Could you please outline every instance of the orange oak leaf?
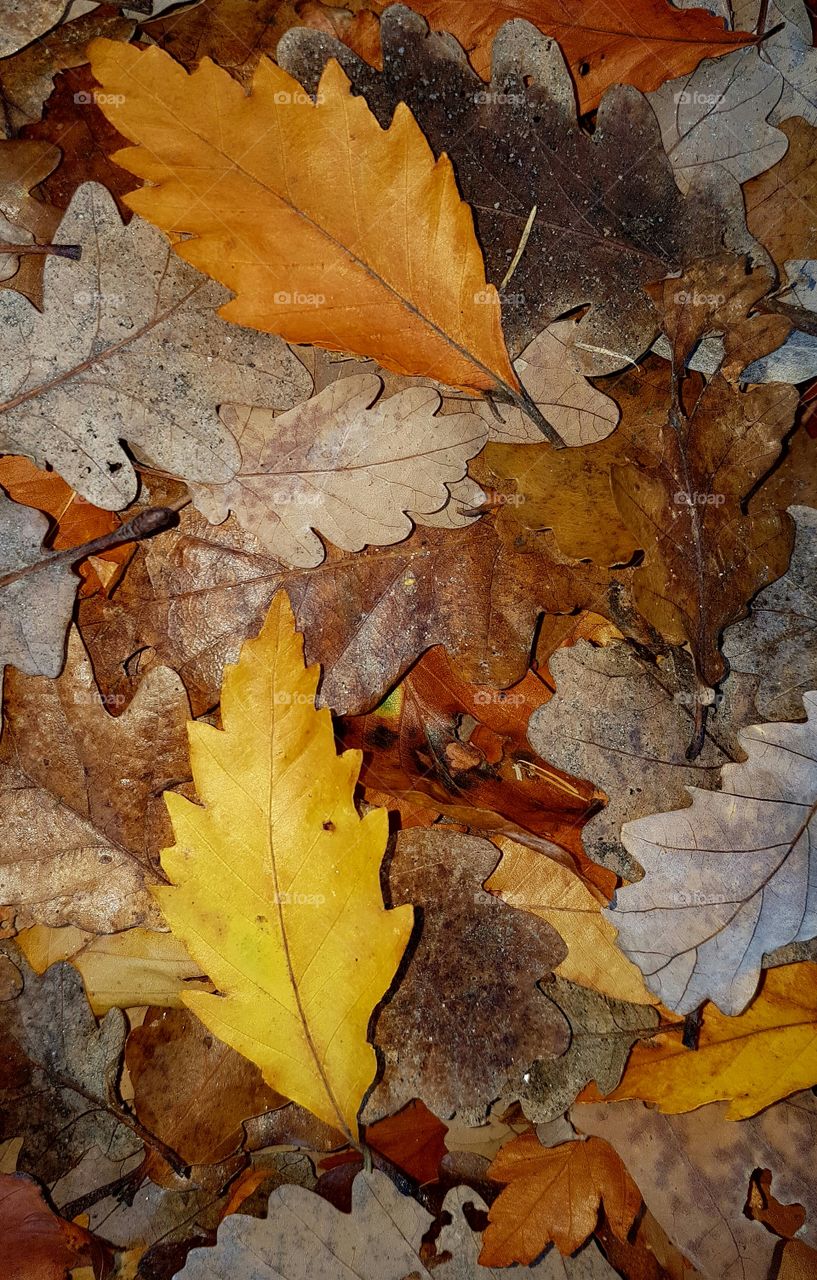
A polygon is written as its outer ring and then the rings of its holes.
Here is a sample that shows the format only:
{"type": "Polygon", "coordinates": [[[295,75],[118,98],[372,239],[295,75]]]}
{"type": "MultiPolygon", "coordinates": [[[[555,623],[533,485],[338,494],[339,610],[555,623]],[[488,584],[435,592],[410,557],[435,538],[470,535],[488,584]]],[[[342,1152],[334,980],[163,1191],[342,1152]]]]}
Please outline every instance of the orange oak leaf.
{"type": "Polygon", "coordinates": [[[265,57],[257,66],[249,95],[228,73],[205,59],[191,75],[164,52],[100,39],[91,45],[92,70],[106,92],[98,99],[111,123],[137,146],[116,153],[116,161],[149,184],[127,196],[128,206],[170,234],[187,237],[173,246],[182,258],[229,287],[236,296],[219,311],[225,319],[283,336],[288,341],[371,356],[396,373],[431,377],[455,387],[492,392],[542,419],[520,386],[503,341],[498,293],[488,283],[470,209],[460,198],[448,157],[436,159],[408,107],[399,105],[389,129],[383,130],[363,98],[352,94],[347,76],[334,61],[324,71],[315,103],[292,77],[265,57]]]}
{"type": "Polygon", "coordinates": [[[520,1134],[501,1149],[487,1172],[492,1180],[507,1184],[490,1210],[479,1261],[486,1268],[532,1262],[553,1241],[562,1254],[572,1254],[595,1229],[602,1200],[608,1224],[619,1238],[625,1238],[641,1205],[641,1195],[615,1151],[601,1139],[563,1143],[550,1148],[543,1147],[533,1130],[520,1134]]]}

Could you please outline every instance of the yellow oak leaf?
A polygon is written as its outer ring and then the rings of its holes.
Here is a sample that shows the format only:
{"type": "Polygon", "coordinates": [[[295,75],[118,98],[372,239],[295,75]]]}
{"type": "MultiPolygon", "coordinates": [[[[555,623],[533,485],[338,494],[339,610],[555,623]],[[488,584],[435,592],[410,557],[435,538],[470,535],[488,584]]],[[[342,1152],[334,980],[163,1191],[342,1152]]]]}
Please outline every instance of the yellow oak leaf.
{"type": "Polygon", "coordinates": [[[470,208],[460,198],[450,160],[435,156],[406,104],[399,104],[389,129],[383,130],[362,96],[351,94],[349,81],[337,62],[328,63],[314,103],[295,80],[266,57],[259,62],[249,95],[230,74],[205,58],[192,74],[156,47],[142,51],[120,42],[97,40],[90,47],[93,72],[105,90],[97,100],[112,124],[137,146],[116,152],[115,161],[149,183],[125,198],[131,208],[171,235],[189,237],[173,244],[178,255],[231,289],[236,296],[219,311],[224,318],[301,343],[370,356],[398,374],[427,376],[456,387],[492,391],[535,414],[513,369],[502,334],[499,296],[487,280],[470,208]]]}
{"type": "Polygon", "coordinates": [[[366,1039],[370,1015],[392,981],[412,929],[413,908],[384,909],[379,874],[388,834],[388,812],[376,808],[361,818],[352,799],[362,760],[359,750],[336,754],[331,713],[314,705],[320,668],[304,666],[302,642],[286,594],[276,595],[259,636],[243,645],[238,663],[226,666],[221,701],[222,730],[203,723],[189,723],[191,766],[201,806],[171,792],[165,795],[177,844],[162,854],[162,866],[172,885],[154,889],[169,926],[220,993],[185,992],[184,1002],[216,1036],[261,1067],[266,1083],[355,1140],[357,1111],[376,1070],[375,1051],[366,1039]]]}
{"type": "Polygon", "coordinates": [[[640,971],[616,946],[616,929],[602,915],[603,903],[592,893],[584,881],[560,863],[506,838],[498,837],[495,842],[503,851],[503,858],[484,887],[514,907],[535,914],[553,926],[567,944],[568,954],[555,970],[560,977],[618,1000],[641,1004],[658,1004],[657,998],[647,989],[640,971]]]}
{"type": "Polygon", "coordinates": [[[491,1207],[479,1260],[483,1267],[501,1267],[532,1262],[552,1241],[562,1254],[573,1254],[595,1229],[602,1200],[608,1224],[619,1239],[625,1238],[641,1205],[641,1195],[614,1149],[598,1138],[563,1143],[550,1148],[542,1147],[534,1131],[525,1132],[502,1147],[487,1172],[491,1180],[507,1184],[491,1207]]]}
{"type": "Polygon", "coordinates": [[[665,1032],[634,1047],[621,1082],[605,1100],[637,1099],[656,1104],[662,1113],[685,1113],[713,1101],[729,1100],[727,1119],[747,1118],[783,1098],[817,1084],[817,964],[802,961],[765,971],[760,992],[744,1013],[730,1018],[710,1002],[704,1006],[696,1050],[683,1047],[680,1031],[665,1032]]]}

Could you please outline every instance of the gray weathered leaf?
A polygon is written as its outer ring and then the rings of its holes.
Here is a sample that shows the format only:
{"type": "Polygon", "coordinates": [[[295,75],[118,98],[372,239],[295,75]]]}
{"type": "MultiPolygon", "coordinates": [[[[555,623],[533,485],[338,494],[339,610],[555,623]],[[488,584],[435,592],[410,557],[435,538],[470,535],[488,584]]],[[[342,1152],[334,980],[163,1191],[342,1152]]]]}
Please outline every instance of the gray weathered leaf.
{"type": "MultiPolygon", "coordinates": [[[[769,117],[773,125],[795,116],[800,116],[812,125],[817,125],[817,52],[813,47],[813,38],[808,11],[803,0],[771,0],[766,11],[765,31],[770,32],[782,22],[782,30],[764,39],[760,49],[760,57],[776,70],[782,81],[782,92],[769,117]]],[[[735,27],[744,30],[756,30],[762,0],[731,0],[735,27]]]]}
{"type": "Polygon", "coordinates": [[[686,801],[686,787],[693,783],[705,789],[717,786],[721,765],[741,758],[735,733],[754,719],[754,680],[735,676],[726,681],[723,699],[709,718],[702,753],[693,762],[686,759],[698,694],[690,661],[680,650],[674,653],[673,660],[662,665],[648,662],[623,643],[599,648],[585,641],[556,652],[549,665],[557,686],[555,696],[531,716],[527,739],[541,757],[570,775],[588,779],[607,794],[608,805],[585,825],[582,839],[590,857],[629,879],[639,878],[639,869],[628,857],[618,837],[622,823],[686,801]]]}
{"type": "Polygon", "coordinates": [[[812,849],[817,831],[817,694],[807,693],[803,699],[810,720],[802,724],[754,724],[738,736],[748,760],[723,767],[720,792],[689,788],[693,803],[688,808],[657,814],[625,824],[621,836],[630,853],[646,869],[643,881],[618,891],[615,909],[606,913],[619,932],[618,944],[641,969],[648,984],[667,1007],[685,1014],[709,998],[731,1017],[742,1012],[756,991],[763,956],[779,947],[817,935],[817,880],[812,849]]]}
{"type": "Polygon", "coordinates": [[[726,169],[741,183],[765,171],[785,154],[788,144],[785,134],[767,123],[767,117],[779,100],[782,90],[782,80],[776,69],[761,59],[756,48],[746,47],[716,59],[706,59],[689,75],[668,81],[647,96],[659,121],[663,144],[672,165],[676,180],[682,191],[686,191],[702,166],[717,164],[726,169]]]}
{"type": "Polygon", "coordinates": [[[0,57],[9,56],[47,32],[59,22],[66,9],[68,0],[0,0],[0,57]]]}
{"type": "Polygon", "coordinates": [[[0,1002],[0,1034],[4,1048],[0,1073],[0,1139],[25,1135],[18,1166],[50,1183],[74,1166],[94,1144],[112,1158],[123,1160],[141,1147],[129,1128],[122,1125],[111,1105],[127,1024],[121,1010],[112,1009],[98,1025],[90,1009],[79,973],[69,964],[54,964],[39,978],[16,949],[12,949],[14,962],[23,976],[23,992],[14,999],[0,1002]]]}
{"type": "Polygon", "coordinates": [[[433,1219],[414,1199],[401,1195],[387,1176],[376,1170],[357,1174],[352,1187],[352,1214],[343,1214],[322,1198],[298,1186],[276,1188],[270,1198],[267,1218],[257,1219],[238,1213],[229,1215],[219,1227],[216,1247],[192,1250],[178,1280],[403,1280],[413,1273],[428,1280],[428,1273],[418,1257],[422,1237],[433,1219]]]}
{"type": "MultiPolygon", "coordinates": [[[[750,364],[742,373],[742,379],[748,383],[785,382],[793,383],[807,380],[817,376],[817,336],[795,329],[778,349],[750,364]]],[[[780,301],[817,314],[817,260],[793,260],[784,263],[790,286],[777,295],[780,301]]]]}
{"type": "MultiPolygon", "coordinates": [[[[63,564],[29,573],[0,589],[0,691],[2,687],[2,672],[6,665],[11,665],[27,675],[58,676],[63,664],[66,632],[70,622],[79,579],[70,566],[63,564]]],[[[13,502],[0,489],[0,577],[18,572],[44,559],[47,554],[41,546],[49,528],[48,518],[41,512],[13,502]]]]}
{"type": "Polygon", "coordinates": [[[291,566],[314,567],[323,561],[326,551],[315,530],[341,549],[358,552],[366,545],[387,545],[401,541],[412,531],[409,513],[430,514],[438,511],[450,500],[446,484],[464,480],[468,460],[481,450],[487,438],[485,424],[472,412],[436,416],[442,400],[435,390],[418,386],[378,400],[383,383],[373,375],[340,379],[305,403],[276,418],[270,410],[235,404],[221,407],[221,418],[240,446],[241,460],[239,472],[224,485],[192,486],[197,507],[215,523],[225,520],[231,509],[243,527],[257,537],[264,550],[291,566]]]}
{"type": "Polygon", "coordinates": [[[564,1014],[570,1026],[570,1046],[563,1056],[550,1062],[541,1059],[531,1064],[520,1080],[512,1082],[527,1117],[536,1124],[547,1123],[562,1115],[588,1083],[595,1082],[602,1093],[610,1093],[619,1082],[632,1046],[636,1039],[650,1034],[658,1024],[658,1016],[654,1008],[610,999],[559,978],[555,978],[544,987],[548,995],[564,1014]]]}
{"type": "Polygon", "coordinates": [[[288,408],[309,392],[309,376],[289,349],[276,338],[228,325],[215,314],[227,291],[204,278],[172,252],[164,236],[137,217],[124,229],[110,193],[94,183],[79,188],[60,228],[60,239],[84,247],[80,263],[50,256],[45,269],[45,312],[39,315],[24,298],[8,291],[0,295],[0,449],[29,456],[40,465],[50,464],[86,499],[111,510],[125,506],[136,493],[136,475],[120,441],[127,440],[141,458],[187,480],[226,482],[236,471],[240,460],[237,445],[218,418],[217,404],[246,398],[263,407],[288,408]]]}
{"type": "Polygon", "coordinates": [[[803,693],[817,685],[817,523],[817,511],[810,507],[798,506],[788,508],[797,525],[796,541],[789,569],[785,575],[759,593],[747,619],[728,629],[725,635],[723,650],[733,673],[747,673],[757,678],[756,705],[759,715],[768,720],[797,720],[803,715],[803,693]]]}
{"type": "Polygon", "coordinates": [[[711,1104],[683,1115],[663,1115],[638,1101],[574,1105],[570,1117],[579,1132],[601,1137],[615,1148],[642,1193],[645,1202],[672,1241],[707,1280],[767,1280],[777,1239],[761,1224],[744,1213],[752,1172],[759,1167],[772,1170],[772,1193],[784,1203],[801,1203],[807,1210],[806,1223],[799,1234],[810,1244],[817,1244],[817,1197],[813,1175],[813,1155],[817,1132],[817,1099],[807,1091],[774,1105],[755,1117],[737,1122],[725,1120],[728,1103],[711,1104]]]}

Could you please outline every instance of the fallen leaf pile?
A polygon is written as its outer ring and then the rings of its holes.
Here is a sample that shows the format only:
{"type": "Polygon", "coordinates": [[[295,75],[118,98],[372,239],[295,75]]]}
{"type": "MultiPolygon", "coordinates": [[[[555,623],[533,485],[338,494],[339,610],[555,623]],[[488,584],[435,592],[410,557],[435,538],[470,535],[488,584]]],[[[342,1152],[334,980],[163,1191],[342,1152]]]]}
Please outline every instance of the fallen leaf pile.
{"type": "Polygon", "coordinates": [[[817,415],[817,6],[810,0],[409,0],[131,0],[121,3],[0,0],[0,1280],[489,1280],[502,1275],[566,1280],[817,1280],[817,415]]]}

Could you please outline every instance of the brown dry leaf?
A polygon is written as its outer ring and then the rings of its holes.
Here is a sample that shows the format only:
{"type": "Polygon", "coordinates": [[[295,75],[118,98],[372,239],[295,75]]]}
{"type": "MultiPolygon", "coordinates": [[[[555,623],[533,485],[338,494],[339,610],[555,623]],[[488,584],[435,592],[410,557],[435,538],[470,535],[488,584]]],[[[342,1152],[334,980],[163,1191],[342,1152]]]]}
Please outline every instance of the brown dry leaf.
{"type": "Polygon", "coordinates": [[[41,978],[35,975],[17,950],[5,942],[2,949],[11,956],[24,978],[23,992],[15,999],[0,1002],[0,1029],[4,1050],[0,1073],[0,1139],[24,1135],[18,1167],[51,1183],[75,1166],[86,1152],[97,1145],[112,1159],[126,1159],[142,1146],[131,1130],[122,1123],[115,1087],[126,1031],[124,1014],[114,1009],[98,1024],[90,1010],[79,974],[68,964],[53,965],[41,978]]]}
{"type": "Polygon", "coordinates": [[[448,484],[455,485],[465,477],[468,460],[481,450],[488,435],[484,425],[474,413],[438,415],[442,399],[435,390],[415,386],[390,397],[381,397],[382,383],[375,375],[341,379],[305,403],[276,418],[272,411],[244,405],[221,405],[221,419],[240,445],[241,463],[237,474],[224,485],[191,486],[196,505],[214,523],[221,523],[232,509],[242,527],[257,537],[265,552],[290,566],[315,567],[325,559],[325,548],[318,533],[345,551],[359,551],[366,545],[388,545],[402,540],[412,531],[412,516],[438,512],[449,499],[448,484]]]}
{"type": "MultiPolygon", "coordinates": [[[[83,65],[62,72],[55,77],[53,91],[49,97],[44,118],[26,126],[22,133],[25,138],[53,142],[61,148],[62,159],[58,166],[40,185],[39,189],[50,204],[61,210],[67,210],[77,188],[86,181],[98,182],[108,190],[115,200],[122,220],[127,223],[133,215],[122,197],[134,187],[132,178],[110,159],[111,154],[125,144],[125,140],[111,125],[94,100],[96,88],[89,66],[83,65]]],[[[89,31],[86,40],[92,35],[109,34],[103,31],[89,31]]]]}
{"type": "MultiPolygon", "coordinates": [[[[35,244],[48,244],[53,242],[60,220],[59,211],[43,202],[30,193],[56,168],[60,158],[59,150],[49,142],[16,140],[0,141],[0,243],[25,248],[35,244]]],[[[36,306],[42,307],[45,255],[0,253],[0,303],[5,298],[2,290],[11,289],[21,294],[36,306]]]]}
{"type": "Polygon", "coordinates": [[[225,1160],[240,1148],[244,1138],[243,1121],[282,1105],[287,1101],[266,1086],[258,1067],[216,1038],[195,1016],[186,1010],[151,1010],[143,1024],[129,1034],[125,1058],[134,1090],[134,1107],[141,1122],[190,1164],[215,1164],[225,1160]]]}
{"type": "Polygon", "coordinates": [[[258,65],[249,97],[229,74],[208,61],[190,75],[163,52],[98,40],[92,47],[92,66],[108,97],[102,107],[115,127],[139,146],[118,153],[118,161],[152,183],[129,196],[129,205],[167,231],[190,236],[175,247],[180,256],[228,286],[236,296],[220,310],[222,317],[298,341],[370,356],[399,373],[435,377],[453,386],[497,392],[518,404],[524,403],[502,336],[498,294],[487,282],[470,209],[459,197],[450,162],[435,159],[408,108],[401,107],[385,133],[338,66],[330,65],[322,79],[320,101],[315,105],[288,74],[265,58],[258,65]],[[311,157],[308,168],[294,162],[306,149],[311,157]],[[248,150],[248,133],[257,139],[248,150]]]}
{"type": "Polygon", "coordinates": [[[774,167],[748,182],[744,188],[748,227],[770,253],[784,279],[784,263],[789,260],[817,258],[817,227],[812,212],[817,201],[817,130],[800,118],[794,118],[779,125],[790,141],[787,152],[774,167]]]}
{"type": "Polygon", "coordinates": [[[112,932],[138,924],[159,924],[162,917],[145,886],[160,879],[157,856],[171,834],[161,792],[183,786],[189,779],[186,737],[187,699],[179,677],[167,669],[152,672],[125,713],[112,717],[93,679],[90,663],[77,633],[72,630],[65,672],[58,680],[12,673],[7,675],[5,728],[0,745],[0,805],[6,834],[0,856],[0,902],[19,927],[38,922],[53,925],[71,924],[96,932],[112,932]]]}
{"type": "Polygon", "coordinates": [[[461,679],[481,685],[508,687],[524,677],[538,617],[544,611],[569,613],[582,608],[611,615],[620,626],[648,641],[649,635],[627,601],[632,571],[610,572],[560,559],[547,535],[532,535],[512,548],[503,548],[489,519],[462,530],[419,529],[400,545],[344,556],[332,551],[318,571],[286,571],[231,519],[215,528],[189,508],[181,512],[179,526],[139,549],[114,599],[81,601],[80,625],[104,694],[131,697],[138,681],[138,664],[127,662],[138,650],[154,649],[142,659],[159,660],[181,673],[197,716],[217,703],[224,662],[234,660],[245,637],[258,629],[276,589],[286,587],[307,640],[307,661],[319,661],[325,670],[319,699],[340,714],[358,714],[375,706],[420,653],[436,644],[444,644],[461,679]]]}
{"type": "Polygon", "coordinates": [[[533,1059],[556,1057],[568,1047],[566,1020],[535,985],[564,957],[565,948],[549,925],[514,910],[484,891],[481,885],[497,864],[497,849],[489,842],[436,829],[400,832],[387,872],[391,904],[413,903],[423,911],[421,931],[399,988],[379,1014],[373,1038],[385,1061],[384,1075],[371,1094],[365,1111],[369,1121],[389,1114],[418,1097],[437,1115],[446,1118],[457,1112],[483,1117],[489,1104],[533,1059]]]}
{"type": "MultiPolygon", "coordinates": [[[[134,31],[134,22],[109,5],[96,5],[92,12],[82,14],[73,20],[62,23],[14,55],[0,60],[0,133],[13,138],[22,130],[24,136],[43,136],[46,141],[57,142],[65,149],[63,142],[57,138],[27,133],[26,127],[41,119],[44,105],[51,95],[55,77],[60,71],[87,63],[86,45],[94,36],[105,36],[112,39],[128,40],[134,31]]],[[[82,81],[76,85],[79,92],[88,86],[82,81]]],[[[89,104],[81,103],[77,106],[88,108],[89,104]]],[[[48,106],[50,114],[54,99],[48,106]]]]}
{"type": "Polygon", "coordinates": [[[41,1189],[34,1181],[25,1175],[0,1173],[0,1237],[3,1241],[3,1265],[9,1280],[64,1280],[69,1269],[92,1265],[94,1277],[106,1272],[106,1251],[102,1243],[81,1227],[58,1217],[49,1206],[41,1189]]]}
{"type": "MultiPolygon", "coordinates": [[[[584,372],[600,374],[617,370],[642,356],[658,332],[657,312],[641,285],[671,275],[695,259],[757,249],[747,232],[739,185],[726,172],[702,171],[686,196],[680,196],[652,108],[638,91],[623,85],[610,90],[602,102],[592,137],[577,122],[574,87],[558,45],[527,22],[508,23],[498,32],[492,48],[493,76],[489,86],[478,78],[451,37],[430,33],[422,16],[396,4],[383,17],[384,73],[379,74],[338,41],[303,27],[290,30],[278,46],[278,61],[313,94],[328,60],[336,59],[385,129],[402,101],[409,107],[436,155],[450,156],[463,197],[471,204],[489,278],[501,292],[503,328],[512,354],[517,357],[553,320],[582,308],[583,315],[572,331],[574,354],[584,372]]],[[[463,1],[446,7],[453,21],[468,8],[463,1]]]]}
{"type": "Polygon", "coordinates": [[[441,647],[426,652],[379,708],[365,716],[347,719],[339,729],[344,742],[365,752],[361,779],[367,790],[392,795],[401,805],[421,805],[477,832],[528,832],[537,848],[543,841],[554,841],[561,849],[545,846],[546,853],[574,867],[610,896],[615,885],[612,877],[585,858],[579,831],[600,798],[593,790],[549,768],[529,750],[525,735],[530,716],[550,697],[550,690],[533,671],[508,690],[498,691],[460,681],[441,647]]]}
{"type": "Polygon", "coordinates": [[[439,1174],[439,1166],[446,1152],[447,1127],[420,1101],[413,1100],[404,1109],[365,1129],[365,1144],[386,1156],[405,1171],[421,1185],[436,1180],[439,1174]]]}
{"type": "Polygon", "coordinates": [[[682,13],[663,0],[643,0],[637,5],[611,4],[602,0],[575,0],[567,5],[563,0],[501,0],[489,8],[452,3],[448,0],[413,0],[413,8],[427,18],[433,29],[450,31],[467,51],[476,70],[487,80],[491,67],[490,54],[494,36],[504,21],[525,18],[558,42],[570,66],[582,113],[593,109],[608,86],[625,82],[646,91],[656,89],[663,81],[694,69],[703,57],[717,57],[751,40],[750,34],[726,31],[723,22],[700,9],[682,13]]]}
{"type": "Polygon", "coordinates": [[[789,562],[793,541],[793,521],[771,509],[755,510],[750,518],[743,511],[745,499],[778,458],[782,440],[792,425],[797,398],[795,389],[771,383],[737,394],[719,374],[704,388],[687,417],[675,403],[663,434],[662,461],[655,467],[614,466],[611,475],[614,499],[623,519],[647,554],[634,579],[634,601],[643,615],[672,644],[689,643],[702,684],[713,687],[725,674],[719,645],[722,630],[746,612],[747,602],[759,589],[783,574],[789,562]]]}
{"type": "MultiPolygon", "coordinates": [[[[55,473],[40,471],[26,458],[7,455],[0,458],[0,483],[14,501],[47,513],[57,524],[56,532],[49,539],[49,546],[55,550],[76,546],[113,531],[122,523],[118,516],[86,502],[55,473]]],[[[133,554],[133,546],[125,545],[84,561],[77,568],[83,580],[79,595],[89,595],[99,590],[109,592],[133,554]]]]}
{"type": "Polygon", "coordinates": [[[724,685],[723,694],[710,706],[702,750],[692,762],[685,755],[694,731],[695,710],[701,696],[689,656],[682,650],[675,650],[658,662],[619,641],[600,648],[583,639],[575,645],[556,651],[549,662],[556,689],[553,698],[533,714],[528,729],[528,740],[540,757],[573,776],[587,778],[608,796],[606,808],[591,817],[583,830],[583,843],[589,857],[633,879],[639,876],[638,868],[629,860],[619,838],[622,823],[654,812],[661,807],[685,804],[689,784],[704,788],[717,788],[723,764],[744,758],[736,734],[754,720],[755,679],[733,673],[724,685]]]}
{"type": "Polygon", "coordinates": [[[785,1202],[802,1204],[808,1212],[802,1238],[811,1245],[816,1245],[817,1200],[812,1172],[814,1143],[817,1132],[817,1100],[809,1091],[767,1109],[758,1116],[736,1123],[725,1120],[726,1103],[713,1103],[681,1116],[665,1116],[634,1100],[610,1104],[576,1104],[569,1113],[576,1130],[605,1139],[615,1148],[648,1206],[673,1243],[708,1280],[767,1280],[778,1239],[744,1212],[754,1169],[766,1168],[772,1171],[776,1195],[785,1202]]]}
{"type": "Polygon", "coordinates": [[[489,1169],[489,1178],[506,1186],[489,1210],[489,1225],[484,1235],[480,1263],[490,1267],[532,1262],[553,1241],[562,1254],[572,1254],[595,1230],[602,1200],[607,1222],[620,1239],[625,1238],[641,1205],[641,1195],[613,1148],[598,1139],[565,1143],[548,1149],[542,1146],[533,1130],[518,1137],[502,1148],[489,1169]]]}
{"type": "Polygon", "coordinates": [[[274,57],[278,41],[291,26],[300,21],[295,0],[201,0],[198,3],[148,22],[142,26],[143,34],[158,45],[189,70],[194,70],[204,58],[209,58],[226,69],[247,88],[262,56],[274,57]]]}

